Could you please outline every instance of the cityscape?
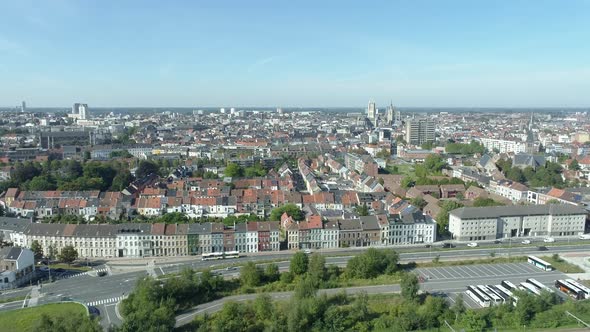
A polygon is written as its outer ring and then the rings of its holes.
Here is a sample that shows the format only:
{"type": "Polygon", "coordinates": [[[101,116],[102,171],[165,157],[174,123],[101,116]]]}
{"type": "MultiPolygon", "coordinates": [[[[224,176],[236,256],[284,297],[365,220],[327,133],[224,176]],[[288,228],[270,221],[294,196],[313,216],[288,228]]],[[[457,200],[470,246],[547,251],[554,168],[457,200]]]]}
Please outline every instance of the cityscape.
{"type": "MultiPolygon", "coordinates": [[[[4,12],[23,12],[21,31],[0,33],[0,150],[0,331],[286,331],[587,331],[590,327],[590,109],[587,46],[578,43],[587,36],[588,2],[576,1],[567,4],[503,3],[512,13],[488,4],[424,2],[430,9],[397,1],[385,4],[275,4],[257,0],[250,4],[218,3],[79,3],[73,2],[0,4],[4,12]],[[361,15],[375,15],[374,26],[355,27],[361,15]],[[554,18],[554,31],[539,22],[554,18]],[[400,30],[415,21],[422,26],[400,30]]],[[[12,17],[2,24],[17,26],[12,17]]]]}

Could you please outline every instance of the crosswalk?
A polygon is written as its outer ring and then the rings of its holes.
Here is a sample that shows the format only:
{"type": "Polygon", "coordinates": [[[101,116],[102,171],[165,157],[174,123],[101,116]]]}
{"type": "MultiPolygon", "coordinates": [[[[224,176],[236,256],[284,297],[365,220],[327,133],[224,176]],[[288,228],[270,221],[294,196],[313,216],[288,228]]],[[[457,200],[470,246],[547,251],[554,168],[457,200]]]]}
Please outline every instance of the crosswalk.
{"type": "Polygon", "coordinates": [[[116,297],[89,302],[85,305],[90,306],[94,306],[108,304],[116,303],[126,298],[128,296],[120,296],[116,297]]]}

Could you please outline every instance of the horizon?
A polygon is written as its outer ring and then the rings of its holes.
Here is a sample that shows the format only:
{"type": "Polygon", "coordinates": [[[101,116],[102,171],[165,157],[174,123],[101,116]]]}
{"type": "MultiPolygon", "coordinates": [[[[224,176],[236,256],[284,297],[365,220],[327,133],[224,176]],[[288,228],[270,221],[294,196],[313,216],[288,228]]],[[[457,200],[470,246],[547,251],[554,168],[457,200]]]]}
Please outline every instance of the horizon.
{"type": "Polygon", "coordinates": [[[258,0],[246,3],[224,1],[195,3],[178,0],[165,3],[150,1],[83,3],[67,0],[40,2],[32,0],[0,3],[0,11],[19,15],[8,15],[0,24],[0,74],[4,79],[0,85],[0,104],[12,107],[24,100],[31,106],[55,107],[80,102],[96,107],[193,107],[185,105],[272,105],[301,108],[365,107],[367,100],[376,100],[381,105],[414,105],[397,107],[438,108],[582,108],[590,106],[590,67],[587,62],[590,46],[584,42],[589,36],[590,2],[579,0],[564,2],[541,2],[529,0],[501,5],[494,3],[475,3],[459,0],[441,3],[436,1],[402,2],[371,1],[362,3],[330,1],[320,3],[305,1],[295,4],[258,0]]]}

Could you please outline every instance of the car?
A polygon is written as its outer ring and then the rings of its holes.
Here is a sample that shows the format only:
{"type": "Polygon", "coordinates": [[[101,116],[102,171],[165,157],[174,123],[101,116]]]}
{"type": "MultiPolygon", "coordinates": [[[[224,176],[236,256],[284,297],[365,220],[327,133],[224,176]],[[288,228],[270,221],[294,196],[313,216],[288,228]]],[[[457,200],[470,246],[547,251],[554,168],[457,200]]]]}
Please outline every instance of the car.
{"type": "Polygon", "coordinates": [[[228,271],[237,269],[236,268],[235,266],[228,266],[230,267],[226,267],[227,272],[228,271]]]}
{"type": "Polygon", "coordinates": [[[579,237],[580,240],[590,240],[590,234],[580,234],[579,237]]]}
{"type": "Polygon", "coordinates": [[[45,272],[49,270],[50,269],[46,266],[42,266],[38,268],[39,270],[45,272]]]}
{"type": "Polygon", "coordinates": [[[89,314],[93,316],[100,316],[100,310],[97,308],[93,306],[89,306],[88,309],[89,314]]]}
{"type": "Polygon", "coordinates": [[[65,272],[65,269],[61,268],[57,268],[53,271],[60,273],[61,272],[65,272]]]}
{"type": "Polygon", "coordinates": [[[500,240],[494,240],[494,242],[492,243],[496,244],[500,244],[503,242],[500,240]]]}
{"type": "Polygon", "coordinates": [[[529,240],[524,240],[520,243],[525,244],[531,244],[531,241],[529,240]]]}
{"type": "Polygon", "coordinates": [[[433,246],[431,244],[427,244],[426,243],[425,248],[430,248],[433,246]]]}
{"type": "Polygon", "coordinates": [[[555,239],[550,237],[546,238],[543,240],[545,243],[551,243],[555,242],[555,239]]]}
{"type": "Polygon", "coordinates": [[[548,249],[547,247],[543,246],[539,246],[538,249],[538,251],[547,251],[548,249]]]}
{"type": "Polygon", "coordinates": [[[476,247],[479,245],[475,242],[473,242],[466,245],[469,247],[476,247]]]}
{"type": "Polygon", "coordinates": [[[443,243],[442,247],[445,248],[453,248],[456,246],[451,243],[443,243]]]}
{"type": "Polygon", "coordinates": [[[105,271],[99,271],[97,274],[98,277],[103,277],[107,275],[107,272],[105,271]]]}
{"type": "Polygon", "coordinates": [[[309,249],[305,249],[304,252],[306,254],[310,254],[311,252],[311,250],[309,249]]]}

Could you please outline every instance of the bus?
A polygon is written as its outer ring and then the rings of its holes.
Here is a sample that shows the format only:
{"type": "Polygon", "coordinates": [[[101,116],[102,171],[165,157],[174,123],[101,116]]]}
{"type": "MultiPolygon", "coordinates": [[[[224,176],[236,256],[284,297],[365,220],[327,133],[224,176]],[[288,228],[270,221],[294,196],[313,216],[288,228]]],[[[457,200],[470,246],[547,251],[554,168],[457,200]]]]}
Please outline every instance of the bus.
{"type": "Polygon", "coordinates": [[[219,252],[215,252],[211,253],[203,253],[202,255],[202,259],[203,261],[210,260],[216,260],[223,259],[223,253],[219,252]]]}
{"type": "Polygon", "coordinates": [[[518,287],[514,284],[511,282],[507,280],[503,280],[500,285],[507,289],[513,291],[518,289],[518,287]]]}
{"type": "Polygon", "coordinates": [[[539,290],[533,285],[527,282],[521,282],[520,285],[527,291],[535,295],[539,295],[541,294],[539,290]]]}
{"type": "Polygon", "coordinates": [[[478,285],[477,287],[483,294],[487,295],[491,302],[489,303],[492,305],[499,305],[503,303],[504,299],[484,285],[478,285]]]}
{"type": "Polygon", "coordinates": [[[510,296],[509,296],[497,288],[496,286],[492,285],[487,285],[486,287],[495,294],[501,298],[502,298],[503,303],[510,302],[510,296]]]}
{"type": "Polygon", "coordinates": [[[513,301],[513,305],[516,305],[518,301],[518,297],[514,295],[512,291],[501,285],[495,285],[496,290],[497,289],[506,295],[510,297],[513,301]]]}
{"type": "Polygon", "coordinates": [[[240,256],[240,255],[239,251],[228,251],[224,253],[224,258],[228,259],[229,258],[239,258],[240,256]]]}
{"type": "Polygon", "coordinates": [[[528,256],[527,261],[528,263],[532,264],[536,267],[541,269],[545,271],[553,271],[553,268],[551,264],[535,256],[528,256]]]}
{"type": "Polygon", "coordinates": [[[564,280],[556,280],[555,283],[555,287],[559,289],[561,291],[567,294],[573,298],[577,300],[581,300],[585,298],[584,293],[582,290],[576,287],[564,280]]]}
{"type": "Polygon", "coordinates": [[[566,279],[565,281],[575,287],[579,289],[585,294],[583,298],[590,299],[590,288],[587,287],[572,279],[566,279]]]}
{"type": "Polygon", "coordinates": [[[473,286],[468,286],[466,292],[469,297],[470,297],[477,303],[482,307],[490,307],[491,304],[488,296],[484,294],[477,288],[473,286]]]}
{"type": "Polygon", "coordinates": [[[547,291],[551,293],[554,293],[554,291],[545,285],[541,283],[535,279],[531,278],[530,278],[525,281],[531,284],[537,288],[541,291],[547,291]]]}

